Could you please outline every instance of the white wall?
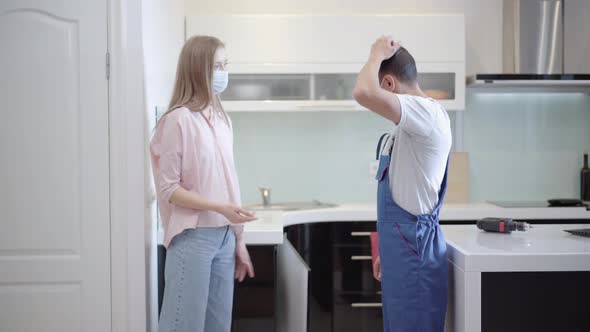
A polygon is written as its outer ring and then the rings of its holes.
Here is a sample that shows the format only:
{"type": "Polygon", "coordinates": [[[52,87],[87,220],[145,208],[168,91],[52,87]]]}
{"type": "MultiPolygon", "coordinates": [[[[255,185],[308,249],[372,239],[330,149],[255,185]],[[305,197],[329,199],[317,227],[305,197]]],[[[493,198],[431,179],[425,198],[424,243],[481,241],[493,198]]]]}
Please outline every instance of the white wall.
{"type": "MultiPolygon", "coordinates": [[[[477,72],[500,72],[502,68],[502,0],[253,0],[249,1],[241,0],[222,0],[208,1],[186,0],[186,15],[214,14],[376,14],[413,13],[464,13],[466,18],[467,75],[471,75],[477,72]]],[[[335,36],[339,41],[343,36],[335,36]]],[[[388,33],[395,35],[395,30],[388,33]]],[[[232,45],[227,45],[230,50],[232,45]]]]}
{"type": "Polygon", "coordinates": [[[174,81],[178,55],[184,41],[184,30],[185,0],[144,0],[143,5],[143,32],[145,60],[146,93],[148,110],[152,115],[155,106],[166,106],[169,102],[174,81]]]}
{"type": "MultiPolygon", "coordinates": [[[[177,58],[184,41],[184,30],[185,2],[181,0],[143,0],[142,5],[142,16],[145,86],[148,129],[147,137],[151,135],[151,130],[155,124],[155,107],[168,105],[175,77],[177,58]]],[[[157,332],[157,262],[156,241],[157,237],[156,228],[156,209],[154,203],[146,213],[149,218],[146,222],[146,244],[147,296],[147,307],[148,321],[147,332],[157,332]]],[[[151,174],[148,170],[146,182],[151,185],[151,174]]]]}

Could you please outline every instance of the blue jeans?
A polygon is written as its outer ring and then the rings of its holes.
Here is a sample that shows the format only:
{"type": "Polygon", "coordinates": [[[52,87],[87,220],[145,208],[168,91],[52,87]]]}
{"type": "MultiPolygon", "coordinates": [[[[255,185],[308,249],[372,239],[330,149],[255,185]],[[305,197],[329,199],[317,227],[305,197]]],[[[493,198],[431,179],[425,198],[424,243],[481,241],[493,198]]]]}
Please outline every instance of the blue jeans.
{"type": "Polygon", "coordinates": [[[165,266],[165,286],[158,332],[229,332],[231,328],[235,262],[235,237],[233,232],[228,226],[207,228],[203,227],[185,230],[180,234],[174,237],[167,251],[165,266]]]}

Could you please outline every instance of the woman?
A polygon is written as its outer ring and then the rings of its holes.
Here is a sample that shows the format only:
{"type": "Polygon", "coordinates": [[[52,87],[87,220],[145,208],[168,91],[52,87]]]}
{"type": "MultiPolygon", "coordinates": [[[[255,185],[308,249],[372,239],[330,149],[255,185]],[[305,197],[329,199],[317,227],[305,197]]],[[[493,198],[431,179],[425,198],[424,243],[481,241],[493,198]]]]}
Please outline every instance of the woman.
{"type": "Polygon", "coordinates": [[[223,109],[218,96],[226,87],[228,82],[227,62],[224,45],[216,37],[194,36],[186,42],[180,54],[175,85],[169,109],[159,122],[150,145],[152,163],[164,233],[164,245],[168,248],[165,270],[165,287],[159,327],[159,332],[186,331],[194,332],[198,331],[217,332],[230,331],[234,278],[242,281],[246,275],[254,276],[253,267],[242,235],[244,222],[255,220],[254,215],[240,207],[240,192],[233,157],[233,135],[231,121],[223,109]]]}

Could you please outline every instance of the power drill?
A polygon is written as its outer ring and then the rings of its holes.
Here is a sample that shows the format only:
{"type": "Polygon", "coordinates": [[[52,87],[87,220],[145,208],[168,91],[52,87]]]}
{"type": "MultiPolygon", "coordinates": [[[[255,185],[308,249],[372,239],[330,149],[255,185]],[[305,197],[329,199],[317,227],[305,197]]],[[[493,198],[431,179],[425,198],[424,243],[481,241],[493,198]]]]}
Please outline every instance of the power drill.
{"type": "Polygon", "coordinates": [[[532,227],[531,225],[525,222],[520,222],[507,218],[485,218],[477,221],[477,226],[478,228],[488,232],[510,233],[515,230],[522,231],[526,231],[532,227]]]}

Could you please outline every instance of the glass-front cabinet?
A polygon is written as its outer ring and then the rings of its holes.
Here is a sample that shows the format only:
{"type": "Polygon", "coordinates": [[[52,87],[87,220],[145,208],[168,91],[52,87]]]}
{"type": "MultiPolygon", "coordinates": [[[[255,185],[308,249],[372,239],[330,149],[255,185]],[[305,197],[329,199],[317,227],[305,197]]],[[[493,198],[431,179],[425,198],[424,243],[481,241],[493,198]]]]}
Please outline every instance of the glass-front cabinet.
{"type": "Polygon", "coordinates": [[[377,37],[390,32],[410,51],[417,63],[420,83],[424,91],[433,98],[437,99],[449,110],[463,110],[465,105],[465,23],[463,14],[417,15],[272,15],[200,15],[185,17],[185,39],[198,35],[209,35],[219,37],[227,47],[230,77],[228,89],[221,95],[226,111],[352,111],[364,109],[352,99],[352,92],[358,73],[367,59],[371,45],[377,37]]]}
{"type": "MultiPolygon", "coordinates": [[[[234,72],[230,66],[230,78],[228,88],[220,95],[226,111],[341,111],[365,110],[353,100],[352,93],[361,64],[353,66],[356,70],[337,72],[281,73],[272,68],[274,72],[266,73],[234,72]]],[[[431,64],[421,64],[419,68],[419,84],[427,95],[438,100],[449,110],[460,110],[464,108],[465,81],[459,82],[464,74],[452,70],[446,63],[443,69],[431,64]]]]}

